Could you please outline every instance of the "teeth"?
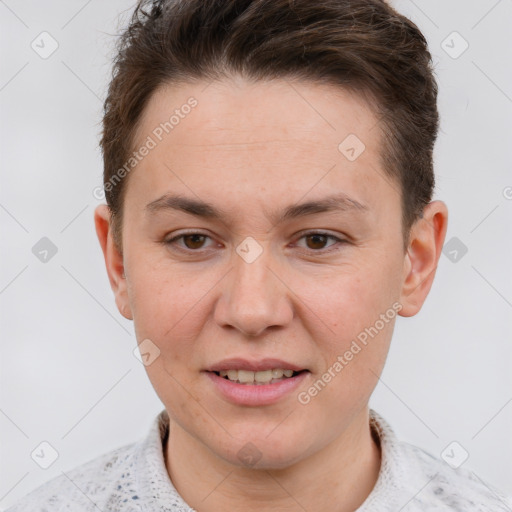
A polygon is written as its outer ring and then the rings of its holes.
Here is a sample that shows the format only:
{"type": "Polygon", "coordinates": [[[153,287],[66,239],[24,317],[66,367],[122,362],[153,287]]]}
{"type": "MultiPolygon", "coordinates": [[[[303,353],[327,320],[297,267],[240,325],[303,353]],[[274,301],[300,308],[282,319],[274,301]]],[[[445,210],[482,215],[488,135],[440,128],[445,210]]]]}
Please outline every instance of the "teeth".
{"type": "Polygon", "coordinates": [[[268,384],[278,380],[282,380],[283,376],[285,378],[293,377],[293,370],[285,369],[268,369],[268,370],[253,372],[255,371],[241,370],[227,370],[219,371],[219,375],[232,381],[244,384],[268,384]]]}
{"type": "Polygon", "coordinates": [[[255,372],[243,370],[238,370],[238,379],[240,383],[252,383],[254,382],[255,372]]]}
{"type": "Polygon", "coordinates": [[[272,374],[272,370],[266,370],[264,371],[259,371],[254,373],[254,381],[263,383],[270,382],[270,379],[271,381],[273,377],[272,374]]]}

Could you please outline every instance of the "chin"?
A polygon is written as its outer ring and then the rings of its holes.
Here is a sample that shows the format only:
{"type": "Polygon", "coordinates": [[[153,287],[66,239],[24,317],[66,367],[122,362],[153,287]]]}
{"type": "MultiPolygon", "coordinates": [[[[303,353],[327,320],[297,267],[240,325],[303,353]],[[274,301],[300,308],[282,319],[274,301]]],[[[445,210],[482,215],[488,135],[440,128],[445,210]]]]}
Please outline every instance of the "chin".
{"type": "MultiPolygon", "coordinates": [[[[283,429],[280,435],[274,434],[271,439],[262,435],[260,430],[259,435],[252,435],[238,436],[234,439],[230,438],[225,442],[230,444],[216,447],[210,445],[210,449],[227,462],[240,468],[262,470],[276,470],[285,469],[298,462],[306,456],[306,450],[310,448],[309,443],[305,443],[305,440],[292,436],[283,429]]],[[[265,432],[271,432],[272,429],[265,429],[265,432]]]]}

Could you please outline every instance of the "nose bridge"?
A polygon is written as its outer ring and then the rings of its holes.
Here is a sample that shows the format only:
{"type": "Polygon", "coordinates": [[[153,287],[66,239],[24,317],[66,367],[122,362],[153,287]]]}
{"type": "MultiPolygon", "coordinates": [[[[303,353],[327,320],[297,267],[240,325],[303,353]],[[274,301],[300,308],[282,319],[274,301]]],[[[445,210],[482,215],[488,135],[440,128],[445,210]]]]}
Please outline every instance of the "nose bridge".
{"type": "Polygon", "coordinates": [[[283,326],[290,321],[293,315],[287,295],[286,288],[274,274],[277,266],[269,247],[265,246],[248,236],[237,248],[233,256],[234,268],[223,289],[222,304],[217,309],[217,320],[221,326],[231,325],[247,335],[256,336],[262,333],[269,326],[283,326]]]}

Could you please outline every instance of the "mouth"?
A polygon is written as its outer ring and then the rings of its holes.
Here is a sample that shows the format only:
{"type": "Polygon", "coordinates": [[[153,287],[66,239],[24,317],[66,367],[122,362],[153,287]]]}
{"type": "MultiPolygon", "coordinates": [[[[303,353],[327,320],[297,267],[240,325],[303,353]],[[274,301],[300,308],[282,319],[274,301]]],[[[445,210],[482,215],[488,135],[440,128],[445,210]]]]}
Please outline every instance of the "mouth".
{"type": "Polygon", "coordinates": [[[234,404],[242,406],[261,406],[274,404],[291,396],[311,375],[311,371],[300,366],[277,359],[265,359],[257,361],[250,361],[240,358],[221,361],[204,370],[204,372],[216,393],[223,398],[234,404]]]}
{"type": "Polygon", "coordinates": [[[304,370],[297,371],[289,369],[275,368],[257,371],[231,369],[227,370],[212,371],[218,376],[231,382],[250,386],[253,385],[265,385],[274,384],[294,377],[308,371],[304,370]]]}

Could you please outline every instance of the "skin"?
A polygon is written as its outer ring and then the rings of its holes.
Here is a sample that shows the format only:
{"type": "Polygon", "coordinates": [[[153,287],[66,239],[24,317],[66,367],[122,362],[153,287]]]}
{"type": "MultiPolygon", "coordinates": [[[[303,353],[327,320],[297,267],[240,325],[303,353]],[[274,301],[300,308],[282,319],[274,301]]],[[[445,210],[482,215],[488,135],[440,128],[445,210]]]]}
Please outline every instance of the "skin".
{"type": "Polygon", "coordinates": [[[331,86],[281,80],[255,83],[234,78],[209,84],[200,82],[160,88],[151,98],[143,114],[134,146],[139,147],[155,128],[193,95],[199,103],[130,173],[125,194],[122,253],[114,247],[108,207],[100,204],[95,211],[95,224],[118,310],[133,322],[138,342],[149,338],[161,353],[146,369],[150,380],[171,418],[169,441],[165,447],[166,464],[171,480],[186,502],[200,512],[227,510],[328,510],[351,511],[361,505],[377,482],[382,453],[370,434],[368,403],[386,359],[394,325],[393,319],[306,406],[297,401],[298,392],[306,390],[350,347],[352,341],[396,303],[401,304],[400,316],[413,316],[419,311],[432,285],[447,226],[446,204],[436,200],[425,207],[423,218],[414,223],[404,251],[399,184],[386,175],[380,163],[382,131],[372,110],[361,96],[331,86]],[[254,360],[269,356],[291,362],[310,371],[300,388],[275,404],[255,407],[235,405],[221,396],[202,370],[229,356],[254,360]],[[367,207],[312,214],[279,222],[270,218],[292,204],[323,198],[334,193],[343,193],[367,207]],[[170,210],[149,214],[145,206],[168,192],[209,202],[226,213],[221,221],[170,210]],[[348,134],[355,134],[367,147],[355,161],[349,161],[337,148],[348,134]],[[256,240],[263,252],[252,264],[241,258],[235,249],[249,236],[256,240]],[[260,458],[254,466],[244,465],[237,453],[249,442],[257,448],[260,458]],[[187,230],[195,231],[207,238],[182,238],[169,245],[164,242],[187,230]],[[303,236],[318,229],[345,241],[303,236]]]}

